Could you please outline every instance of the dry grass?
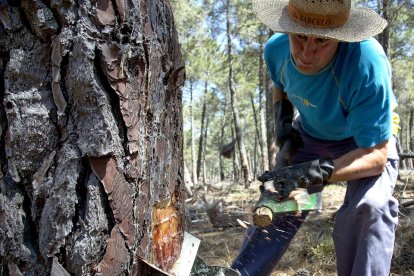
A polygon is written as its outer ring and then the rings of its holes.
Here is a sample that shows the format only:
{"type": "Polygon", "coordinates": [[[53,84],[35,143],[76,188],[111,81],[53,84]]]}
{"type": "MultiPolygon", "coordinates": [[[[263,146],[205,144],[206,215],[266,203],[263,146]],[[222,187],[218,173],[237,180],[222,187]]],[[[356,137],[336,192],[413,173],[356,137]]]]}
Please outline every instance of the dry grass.
{"type": "MultiPolygon", "coordinates": [[[[336,211],[342,203],[345,187],[341,185],[330,185],[323,190],[323,211],[311,213],[293,240],[289,248],[271,275],[284,276],[295,275],[299,269],[305,268],[313,275],[327,276],[336,275],[335,257],[331,235],[333,226],[333,217],[336,211]]],[[[190,225],[189,231],[201,240],[200,247],[198,253],[208,264],[229,267],[232,261],[236,257],[244,235],[245,229],[238,227],[223,229],[213,228],[209,222],[206,214],[200,210],[198,221],[190,225]]],[[[400,214],[399,225],[397,230],[394,255],[391,275],[398,276],[414,275],[414,210],[405,210],[400,214]]],[[[234,208],[238,207],[250,212],[259,196],[258,183],[253,183],[251,187],[247,190],[241,186],[235,186],[228,183],[218,183],[211,188],[207,195],[207,199],[214,200],[224,199],[227,207],[234,208]]]]}

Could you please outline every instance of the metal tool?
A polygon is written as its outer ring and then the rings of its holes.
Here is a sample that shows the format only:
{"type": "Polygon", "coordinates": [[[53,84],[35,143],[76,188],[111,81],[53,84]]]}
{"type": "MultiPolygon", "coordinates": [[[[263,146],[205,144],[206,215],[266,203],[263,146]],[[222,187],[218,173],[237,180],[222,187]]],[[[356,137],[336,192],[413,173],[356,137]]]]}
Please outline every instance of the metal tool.
{"type": "MultiPolygon", "coordinates": [[[[296,191],[298,193],[288,196],[293,198],[287,198],[277,193],[278,188],[283,188],[283,184],[273,180],[263,183],[261,188],[262,190],[261,196],[256,205],[253,220],[254,224],[261,227],[265,227],[270,225],[275,215],[280,214],[289,213],[298,214],[303,211],[312,210],[318,210],[322,209],[321,193],[309,194],[304,189],[296,191]]],[[[290,165],[293,154],[297,151],[288,139],[284,144],[276,156],[276,165],[274,169],[281,168],[290,165]]]]}
{"type": "Polygon", "coordinates": [[[199,249],[200,240],[193,236],[187,232],[184,232],[184,237],[182,247],[179,258],[177,260],[170,271],[172,275],[182,276],[186,276],[190,275],[190,273],[197,255],[198,247],[199,249]]]}
{"type": "Polygon", "coordinates": [[[196,258],[200,240],[193,236],[187,232],[184,232],[183,241],[179,257],[170,270],[166,271],[143,259],[138,260],[140,268],[139,275],[169,276],[189,276],[194,262],[196,258]]]}
{"type": "Polygon", "coordinates": [[[141,265],[146,265],[141,272],[145,275],[166,276],[236,276],[241,274],[239,272],[230,268],[218,266],[211,266],[205,263],[205,262],[201,257],[197,255],[198,248],[200,244],[200,240],[187,232],[184,232],[184,235],[182,247],[180,254],[177,260],[169,271],[165,271],[151,264],[144,260],[139,260],[141,265]]]}

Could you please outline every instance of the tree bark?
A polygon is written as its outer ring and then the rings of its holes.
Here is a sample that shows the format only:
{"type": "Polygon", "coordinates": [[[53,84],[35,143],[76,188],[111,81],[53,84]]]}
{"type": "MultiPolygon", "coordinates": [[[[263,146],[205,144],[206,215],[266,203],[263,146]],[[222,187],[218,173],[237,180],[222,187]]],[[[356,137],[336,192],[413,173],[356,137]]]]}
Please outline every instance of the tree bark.
{"type": "Polygon", "coordinates": [[[105,275],[136,275],[145,271],[141,259],[168,271],[180,253],[184,224],[184,198],[181,87],[184,80],[184,68],[169,1],[111,1],[107,0],[89,1],[58,0],[54,1],[23,0],[9,1],[10,5],[1,4],[0,57],[1,174],[0,185],[0,262],[4,274],[25,275],[48,275],[56,273],[78,275],[100,274],[105,275]]]}

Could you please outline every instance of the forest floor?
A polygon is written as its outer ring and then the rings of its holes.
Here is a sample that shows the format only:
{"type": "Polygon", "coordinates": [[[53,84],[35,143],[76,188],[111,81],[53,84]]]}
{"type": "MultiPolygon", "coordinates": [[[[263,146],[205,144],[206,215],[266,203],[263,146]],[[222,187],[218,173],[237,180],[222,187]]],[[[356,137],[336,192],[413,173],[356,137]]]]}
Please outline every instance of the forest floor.
{"type": "MultiPolygon", "coordinates": [[[[286,276],[296,275],[297,270],[307,269],[311,275],[330,276],[336,275],[335,255],[331,236],[334,222],[334,215],[342,203],[345,190],[345,185],[336,184],[327,186],[322,193],[323,203],[323,210],[311,212],[296,235],[287,251],[271,275],[286,276]]],[[[194,200],[186,204],[191,213],[191,221],[188,230],[191,234],[201,240],[198,255],[209,265],[229,267],[232,261],[236,257],[242,241],[245,229],[236,223],[234,227],[218,228],[213,226],[209,219],[205,210],[206,204],[201,200],[194,200]]],[[[414,205],[407,208],[400,206],[399,223],[397,229],[391,276],[399,276],[414,275],[414,205]]],[[[259,197],[258,182],[253,182],[248,190],[242,186],[224,182],[211,185],[204,191],[198,191],[198,195],[193,198],[204,198],[209,202],[221,200],[223,212],[233,212],[234,210],[250,212],[259,197]]],[[[414,199],[414,172],[410,172],[405,176],[400,176],[394,195],[399,199],[400,203],[414,199]]]]}

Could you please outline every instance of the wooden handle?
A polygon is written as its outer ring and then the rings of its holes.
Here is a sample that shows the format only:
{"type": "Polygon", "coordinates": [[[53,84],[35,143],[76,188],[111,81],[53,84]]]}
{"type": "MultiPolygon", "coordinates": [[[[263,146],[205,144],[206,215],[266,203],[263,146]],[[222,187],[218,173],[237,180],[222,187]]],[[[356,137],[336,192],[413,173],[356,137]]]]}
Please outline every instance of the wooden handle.
{"type": "Polygon", "coordinates": [[[253,216],[253,220],[254,224],[261,227],[265,227],[269,226],[272,222],[273,216],[272,212],[269,208],[265,207],[260,207],[255,210],[255,214],[253,216]]]}

